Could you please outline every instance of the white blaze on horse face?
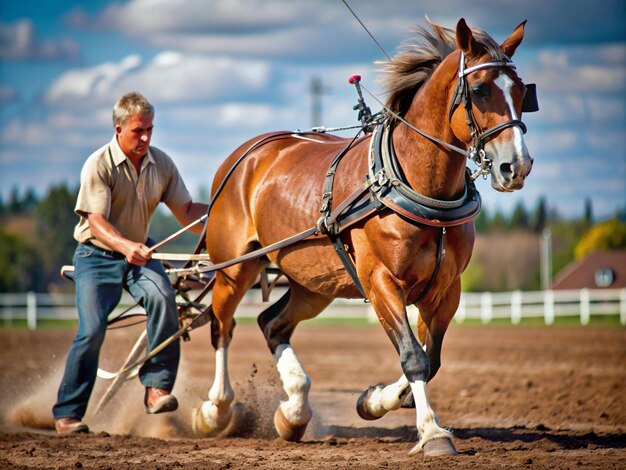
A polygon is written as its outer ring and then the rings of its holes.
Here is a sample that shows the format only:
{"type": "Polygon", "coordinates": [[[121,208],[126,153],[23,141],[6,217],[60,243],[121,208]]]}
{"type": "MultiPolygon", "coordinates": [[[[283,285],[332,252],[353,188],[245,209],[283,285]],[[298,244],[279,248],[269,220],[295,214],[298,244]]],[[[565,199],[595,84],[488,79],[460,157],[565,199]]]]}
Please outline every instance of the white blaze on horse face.
{"type": "Polygon", "coordinates": [[[281,403],[281,409],[285,418],[293,425],[300,425],[308,423],[312,415],[312,410],[309,404],[308,397],[311,384],[310,379],[304,370],[293,348],[288,344],[281,344],[277,348],[274,354],[274,358],[284,389],[288,396],[288,400],[281,403]]]}
{"type": "MultiPolygon", "coordinates": [[[[513,140],[506,140],[495,138],[490,141],[485,145],[485,149],[494,163],[492,172],[497,184],[493,186],[498,190],[510,191],[514,189],[520,189],[523,185],[523,181],[526,175],[529,171],[530,161],[529,153],[524,140],[524,136],[522,130],[519,126],[512,126],[508,128],[513,135],[513,140]],[[502,165],[510,171],[510,174],[503,175],[500,170],[502,165]]],[[[510,115],[513,120],[519,120],[513,101],[512,92],[515,83],[508,75],[502,72],[494,82],[494,86],[501,90],[510,115]]]]}
{"type": "MultiPolygon", "coordinates": [[[[509,76],[504,73],[500,73],[499,77],[494,81],[494,85],[501,89],[502,91],[512,119],[517,120],[520,119],[516,112],[512,97],[512,91],[514,84],[513,80],[509,76]]],[[[513,126],[512,128],[514,136],[514,143],[515,153],[519,155],[527,153],[521,128],[517,126],[513,126]]]]}

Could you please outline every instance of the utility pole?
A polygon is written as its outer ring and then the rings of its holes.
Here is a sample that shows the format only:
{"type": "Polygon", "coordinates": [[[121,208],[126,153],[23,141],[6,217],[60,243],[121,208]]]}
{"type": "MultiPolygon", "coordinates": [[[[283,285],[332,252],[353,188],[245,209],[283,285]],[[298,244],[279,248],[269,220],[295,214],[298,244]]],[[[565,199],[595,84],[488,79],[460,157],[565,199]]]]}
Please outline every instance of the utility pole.
{"type": "Polygon", "coordinates": [[[322,94],[327,94],[328,88],[323,86],[321,78],[315,75],[311,80],[310,86],[311,98],[312,99],[311,106],[311,121],[312,127],[318,127],[322,126],[322,111],[321,98],[322,94]]]}
{"type": "Polygon", "coordinates": [[[550,289],[552,280],[552,241],[551,230],[547,227],[542,230],[540,244],[541,286],[544,291],[550,289]]]}

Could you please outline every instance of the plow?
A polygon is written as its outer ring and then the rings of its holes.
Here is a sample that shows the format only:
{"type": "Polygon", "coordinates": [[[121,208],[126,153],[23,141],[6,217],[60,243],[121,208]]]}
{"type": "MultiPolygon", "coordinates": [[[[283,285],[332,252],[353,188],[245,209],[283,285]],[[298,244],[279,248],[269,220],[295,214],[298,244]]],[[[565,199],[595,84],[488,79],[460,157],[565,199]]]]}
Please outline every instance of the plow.
{"type": "MultiPolygon", "coordinates": [[[[166,271],[170,276],[177,300],[179,328],[177,332],[168,338],[150,352],[146,352],[147,342],[147,330],[143,330],[135,341],[130,351],[117,371],[109,371],[98,367],[97,375],[101,379],[109,382],[108,386],[95,407],[92,416],[101,412],[114,397],[125,382],[135,378],[144,363],[179,338],[186,342],[191,340],[190,332],[195,329],[207,325],[213,318],[210,304],[205,304],[205,299],[212,289],[215,279],[214,272],[196,274],[197,266],[180,268],[173,267],[170,263],[165,262],[166,271]]],[[[112,330],[131,327],[146,322],[146,313],[137,302],[120,311],[112,313],[107,322],[107,329],[112,330]]],[[[278,268],[268,266],[261,271],[256,287],[260,288],[263,302],[269,302],[271,293],[278,283],[282,274],[278,268]]],[[[166,254],[154,253],[153,258],[158,259],[179,260],[198,261],[199,266],[206,266],[203,260],[209,259],[207,255],[166,254]]],[[[74,281],[74,266],[66,265],[61,268],[61,276],[70,281],[74,281]]]]}

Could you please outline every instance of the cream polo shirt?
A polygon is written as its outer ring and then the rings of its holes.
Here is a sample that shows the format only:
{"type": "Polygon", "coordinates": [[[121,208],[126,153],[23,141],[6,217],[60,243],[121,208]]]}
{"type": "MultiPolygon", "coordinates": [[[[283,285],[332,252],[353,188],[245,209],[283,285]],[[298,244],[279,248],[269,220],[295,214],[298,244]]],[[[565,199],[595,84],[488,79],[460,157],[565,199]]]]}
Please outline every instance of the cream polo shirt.
{"type": "Polygon", "coordinates": [[[92,236],[87,218],[88,213],[102,214],[124,237],[135,242],[145,243],[148,237],[150,220],[159,202],[163,202],[170,207],[182,205],[192,199],[174,163],[166,153],[150,145],[147,155],[143,160],[139,177],[132,163],[123,152],[114,136],[110,143],[93,153],[86,161],[81,172],[81,183],[75,210],[80,219],[74,231],[74,237],[78,242],[85,243],[90,242],[104,249],[113,250],[92,236]]]}

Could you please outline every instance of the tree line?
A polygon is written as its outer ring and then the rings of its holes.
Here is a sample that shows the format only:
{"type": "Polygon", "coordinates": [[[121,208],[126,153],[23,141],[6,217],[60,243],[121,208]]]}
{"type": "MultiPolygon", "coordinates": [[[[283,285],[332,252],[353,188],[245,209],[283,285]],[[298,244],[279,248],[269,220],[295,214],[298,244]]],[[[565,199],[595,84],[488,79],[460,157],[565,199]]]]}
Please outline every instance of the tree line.
{"type": "MultiPolygon", "coordinates": [[[[566,220],[548,206],[546,197],[539,199],[533,208],[529,209],[520,201],[508,215],[497,209],[492,211],[483,208],[475,223],[478,236],[474,256],[464,277],[465,287],[474,290],[539,289],[538,263],[535,262],[538,240],[544,230],[550,227],[553,243],[553,268],[556,273],[578,255],[599,249],[626,248],[626,207],[612,218],[609,225],[605,222],[594,224],[591,200],[586,201],[580,218],[566,220]],[[518,257],[503,263],[504,251],[518,257]],[[494,247],[503,245],[500,253],[495,252],[494,247]]],[[[62,183],[51,187],[42,198],[30,187],[22,193],[14,186],[5,202],[0,196],[0,292],[73,290],[73,285],[59,276],[60,266],[71,263],[76,244],[72,234],[79,217],[73,212],[79,188],[62,183]]],[[[158,210],[151,221],[150,236],[157,242],[181,228],[173,217],[167,210],[158,210]]],[[[168,251],[192,252],[198,240],[197,235],[187,233],[168,244],[168,251]]],[[[208,199],[208,190],[203,188],[203,200],[208,199]]]]}

